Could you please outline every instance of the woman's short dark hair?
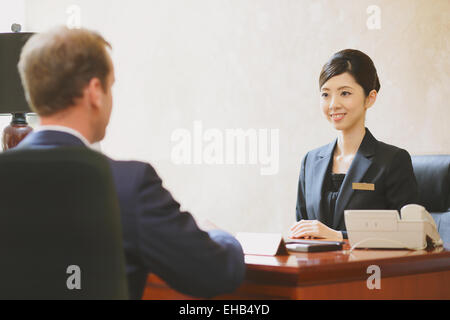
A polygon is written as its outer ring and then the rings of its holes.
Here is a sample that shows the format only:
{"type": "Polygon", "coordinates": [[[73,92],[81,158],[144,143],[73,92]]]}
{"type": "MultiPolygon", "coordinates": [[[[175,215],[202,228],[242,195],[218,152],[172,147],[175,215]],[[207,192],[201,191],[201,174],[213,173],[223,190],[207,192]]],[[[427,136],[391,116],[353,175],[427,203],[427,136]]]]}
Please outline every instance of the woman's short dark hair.
{"type": "Polygon", "coordinates": [[[364,90],[366,96],[369,96],[370,91],[375,90],[379,92],[380,88],[380,84],[376,69],[371,58],[361,51],[353,49],[345,49],[334,54],[326,64],[324,65],[320,74],[319,83],[319,89],[332,77],[348,72],[364,90]]]}

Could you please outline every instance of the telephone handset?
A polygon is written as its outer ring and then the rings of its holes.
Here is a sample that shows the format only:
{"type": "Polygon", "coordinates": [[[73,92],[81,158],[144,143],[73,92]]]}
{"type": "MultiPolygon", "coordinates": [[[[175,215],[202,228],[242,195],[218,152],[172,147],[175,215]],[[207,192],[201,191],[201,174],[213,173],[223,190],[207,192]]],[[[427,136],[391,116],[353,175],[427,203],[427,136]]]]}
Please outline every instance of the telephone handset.
{"type": "Polygon", "coordinates": [[[345,210],[345,220],[350,246],[360,248],[404,248],[418,250],[424,249],[428,246],[439,246],[443,244],[432,216],[422,206],[415,204],[409,204],[401,208],[400,212],[401,218],[396,210],[345,210]]]}
{"type": "Polygon", "coordinates": [[[400,214],[403,221],[414,221],[421,220],[429,223],[425,225],[425,232],[427,237],[432,241],[434,246],[438,246],[443,244],[443,243],[437,230],[437,227],[433,218],[426,210],[424,207],[416,204],[409,204],[401,208],[400,214]]]}

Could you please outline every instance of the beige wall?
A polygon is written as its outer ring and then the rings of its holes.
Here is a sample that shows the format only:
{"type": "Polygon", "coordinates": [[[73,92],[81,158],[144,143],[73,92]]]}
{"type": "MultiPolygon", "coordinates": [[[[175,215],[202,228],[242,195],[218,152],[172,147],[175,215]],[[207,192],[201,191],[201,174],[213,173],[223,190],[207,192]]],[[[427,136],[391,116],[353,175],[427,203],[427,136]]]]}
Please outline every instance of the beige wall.
{"type": "Polygon", "coordinates": [[[25,22],[25,0],[16,0],[12,1],[8,0],[0,0],[0,32],[11,32],[11,25],[14,23],[18,23],[23,26],[22,31],[26,31],[25,22]]]}
{"type": "Polygon", "coordinates": [[[337,50],[356,47],[371,56],[379,72],[381,89],[378,101],[368,113],[367,125],[378,139],[408,149],[411,154],[450,153],[449,72],[450,1],[446,0],[388,0],[366,1],[310,0],[304,1],[218,0],[124,1],[98,0],[94,1],[28,0],[26,4],[26,22],[29,30],[41,31],[56,24],[64,24],[74,16],[65,11],[73,3],[81,8],[81,25],[100,31],[113,45],[113,58],[116,66],[115,105],[107,137],[102,143],[102,150],[114,158],[146,160],[154,165],[175,197],[197,217],[208,218],[230,231],[286,232],[294,220],[298,173],[301,159],[308,150],[330,142],[336,134],[319,113],[318,75],[322,65],[337,50]],[[192,129],[194,120],[201,120],[204,128],[231,129],[279,129],[279,171],[277,175],[262,176],[258,165],[176,165],[171,161],[172,133],[178,128],[192,129]],[[366,11],[371,4],[380,7],[381,29],[369,30],[366,21],[375,17],[366,11]]]}

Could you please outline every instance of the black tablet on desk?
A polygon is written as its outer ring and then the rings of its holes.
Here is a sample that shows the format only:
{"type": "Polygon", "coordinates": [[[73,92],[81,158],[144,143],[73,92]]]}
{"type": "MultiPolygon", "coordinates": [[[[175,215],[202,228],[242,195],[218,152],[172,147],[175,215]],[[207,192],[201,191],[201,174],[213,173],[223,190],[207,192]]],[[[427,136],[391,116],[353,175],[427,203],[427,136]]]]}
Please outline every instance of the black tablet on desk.
{"type": "Polygon", "coordinates": [[[304,252],[314,252],[333,251],[342,250],[342,245],[343,247],[344,242],[334,241],[309,240],[299,240],[289,239],[285,241],[286,248],[291,251],[304,252]]]}

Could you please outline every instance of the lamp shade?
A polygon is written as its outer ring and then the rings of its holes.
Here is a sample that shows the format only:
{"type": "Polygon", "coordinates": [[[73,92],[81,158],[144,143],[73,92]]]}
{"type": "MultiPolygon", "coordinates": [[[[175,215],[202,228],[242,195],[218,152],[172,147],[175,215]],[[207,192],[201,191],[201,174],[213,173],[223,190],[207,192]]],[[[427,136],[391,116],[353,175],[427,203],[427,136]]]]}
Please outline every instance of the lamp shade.
{"type": "Polygon", "coordinates": [[[24,90],[20,78],[17,66],[20,58],[21,49],[27,41],[34,33],[0,33],[0,113],[26,113],[31,111],[25,97],[24,90]]]}

